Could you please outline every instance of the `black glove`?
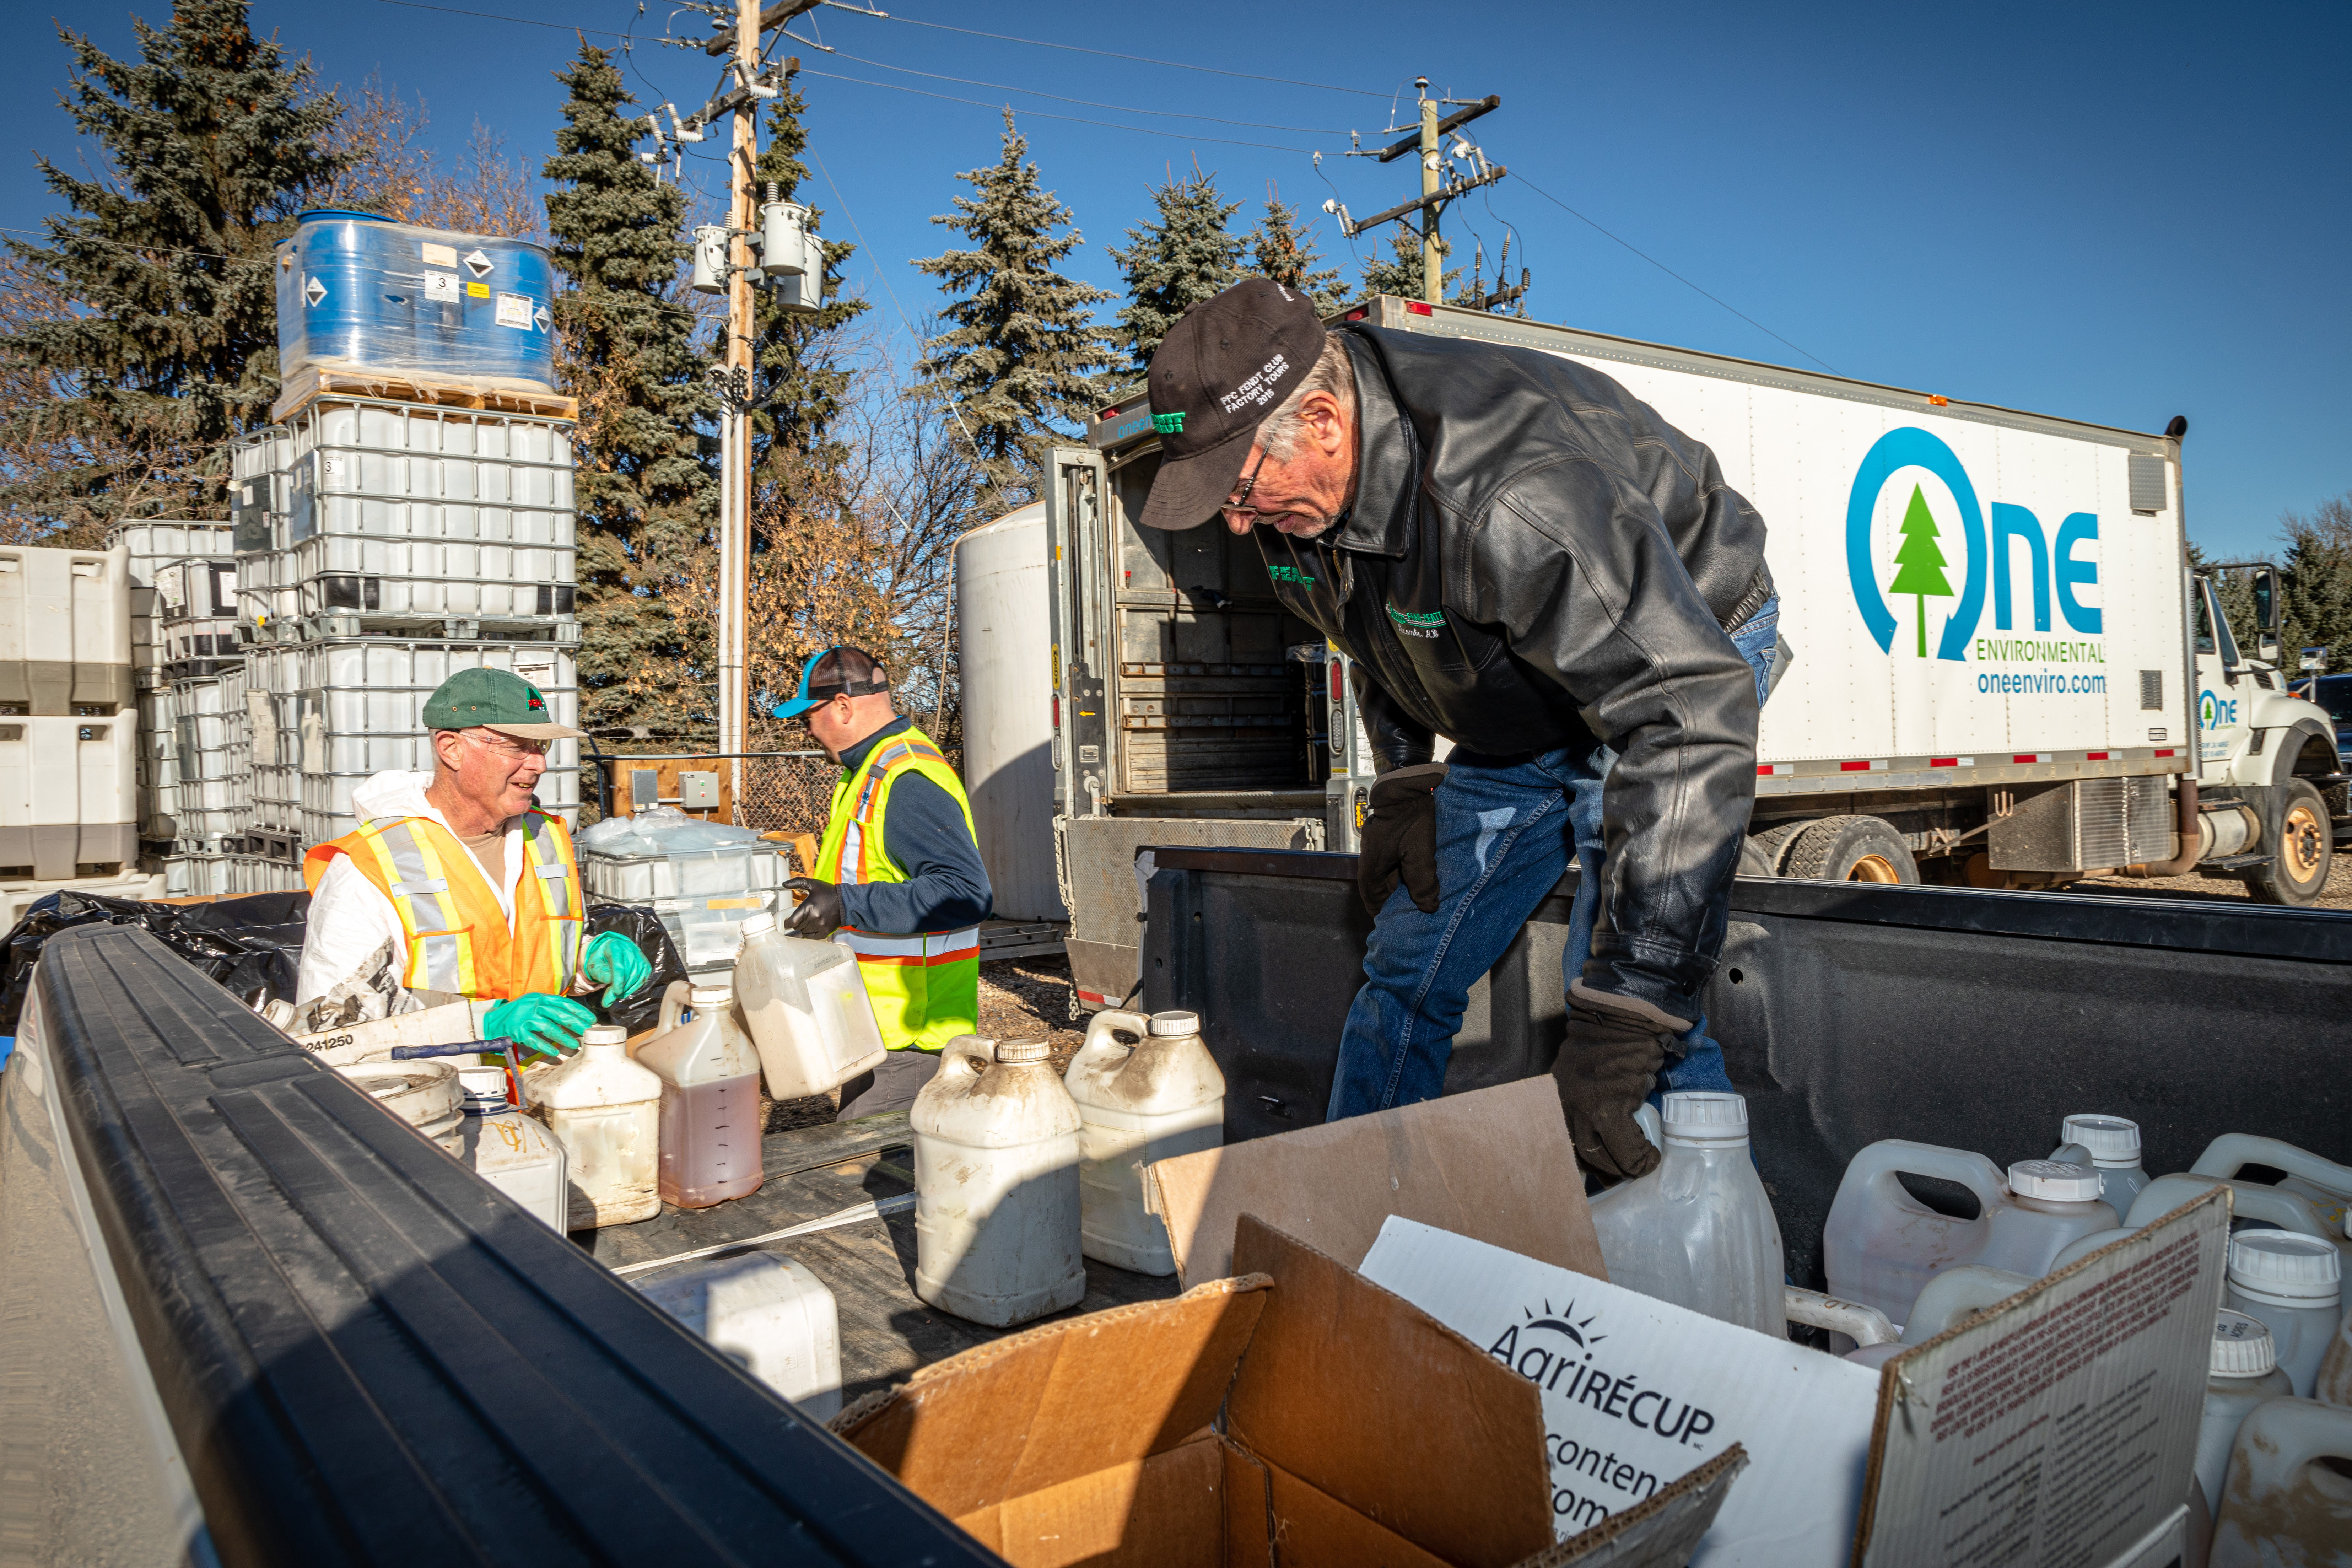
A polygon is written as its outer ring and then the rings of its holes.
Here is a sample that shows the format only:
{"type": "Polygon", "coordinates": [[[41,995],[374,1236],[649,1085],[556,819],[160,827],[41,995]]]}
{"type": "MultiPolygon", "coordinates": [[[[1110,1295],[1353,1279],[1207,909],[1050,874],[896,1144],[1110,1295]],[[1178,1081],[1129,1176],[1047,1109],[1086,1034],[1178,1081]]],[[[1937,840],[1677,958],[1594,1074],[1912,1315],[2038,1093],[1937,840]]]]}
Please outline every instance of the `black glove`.
{"type": "Polygon", "coordinates": [[[1673,1036],[1629,1014],[1601,1010],[1571,1000],[1566,1037],[1552,1069],[1578,1158],[1585,1166],[1612,1180],[1643,1176],[1657,1167],[1662,1154],[1643,1134],[1633,1116],[1653,1089],[1673,1036]]]}
{"type": "Polygon", "coordinates": [[[786,889],[801,895],[799,904],[782,918],[783,926],[792,935],[820,940],[830,936],[842,925],[842,898],[838,885],[809,878],[793,878],[784,884],[786,889]]]}
{"type": "Polygon", "coordinates": [[[1416,907],[1425,913],[1436,910],[1440,899],[1433,792],[1448,774],[1445,763],[1431,763],[1395,769],[1378,776],[1370,792],[1367,815],[1361,826],[1358,882],[1360,897],[1376,919],[1402,877],[1416,907]]]}

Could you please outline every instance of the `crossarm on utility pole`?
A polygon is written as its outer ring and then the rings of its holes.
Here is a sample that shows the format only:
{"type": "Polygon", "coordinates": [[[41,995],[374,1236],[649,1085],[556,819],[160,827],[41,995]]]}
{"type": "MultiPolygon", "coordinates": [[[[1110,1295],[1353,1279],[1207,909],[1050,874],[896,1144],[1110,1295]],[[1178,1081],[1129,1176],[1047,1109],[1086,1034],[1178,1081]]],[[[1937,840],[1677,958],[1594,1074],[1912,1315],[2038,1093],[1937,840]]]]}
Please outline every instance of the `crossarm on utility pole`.
{"type": "MultiPolygon", "coordinates": [[[[778,0],[758,15],[752,32],[755,56],[757,38],[765,32],[778,28],[790,20],[818,7],[824,0],[778,0]]],[[[742,23],[719,31],[704,45],[707,54],[716,57],[736,50],[742,23]]]]}

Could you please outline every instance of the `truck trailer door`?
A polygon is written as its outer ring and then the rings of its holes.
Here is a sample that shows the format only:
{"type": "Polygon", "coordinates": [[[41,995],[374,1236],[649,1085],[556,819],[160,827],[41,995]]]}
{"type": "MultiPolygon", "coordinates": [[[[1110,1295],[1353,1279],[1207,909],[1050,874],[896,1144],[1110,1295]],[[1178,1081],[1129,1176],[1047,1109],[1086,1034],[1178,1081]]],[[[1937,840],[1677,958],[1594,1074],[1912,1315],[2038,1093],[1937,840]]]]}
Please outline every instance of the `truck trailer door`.
{"type": "Polygon", "coordinates": [[[1108,582],[1104,510],[1107,479],[1102,456],[1087,448],[1055,447],[1048,452],[1045,489],[1049,537],[1049,599],[1055,700],[1054,758],[1057,813],[1065,816],[1101,815],[1112,762],[1103,664],[1102,584],[1108,582]]]}

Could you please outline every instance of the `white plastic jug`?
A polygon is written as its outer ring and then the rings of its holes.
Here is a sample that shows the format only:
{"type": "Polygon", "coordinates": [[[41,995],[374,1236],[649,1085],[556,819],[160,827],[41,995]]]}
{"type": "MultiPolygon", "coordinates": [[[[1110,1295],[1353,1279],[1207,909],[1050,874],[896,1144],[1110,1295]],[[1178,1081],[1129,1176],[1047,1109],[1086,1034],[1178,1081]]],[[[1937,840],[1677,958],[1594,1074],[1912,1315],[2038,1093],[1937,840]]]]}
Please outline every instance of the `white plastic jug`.
{"type": "MultiPolygon", "coordinates": [[[[2139,1193],[2150,1180],[2142,1164],[2140,1128],[2137,1122],[2124,1118],[2095,1113],[2078,1113],[2066,1116],[2062,1123],[2061,1146],[2074,1145],[2085,1152],[2104,1181],[2101,1197],[2120,1215],[2126,1214],[2139,1193]]],[[[2071,1157],[2055,1152],[2053,1160],[2071,1157]]]]}
{"type": "Polygon", "coordinates": [[[2138,1229],[2214,1186],[2226,1186],[2231,1190],[2231,1217],[2233,1224],[2251,1221],[2331,1242],[2342,1257],[2347,1255],[2347,1242],[2321,1217],[2320,1211],[2308,1197],[2284,1188],[2235,1178],[2175,1172],[2153,1180],[2137,1198],[2124,1223],[2138,1229]]]}
{"type": "Polygon", "coordinates": [[[626,1029],[607,1024],[588,1028],[579,1051],[560,1064],[525,1075],[530,1108],[564,1145],[567,1158],[568,1230],[632,1223],[659,1214],[657,1185],[661,1079],[626,1057],[626,1029]]]}
{"type": "Polygon", "coordinates": [[[2230,1457],[2242,1423],[2258,1405],[2291,1393],[2291,1379],[2274,1364],[2274,1343],[2265,1324],[2249,1315],[2224,1309],[2217,1316],[2195,1460],[2195,1474],[2210,1509],[2218,1510],[2230,1457]]]}
{"type": "Polygon", "coordinates": [[[2223,1305],[2263,1321],[2274,1342],[2276,1366],[2288,1375],[2297,1396],[2311,1397],[2321,1363],[2341,1325],[2339,1255],[2326,1240],[2281,1230],[2252,1229],[2234,1234],[2230,1242],[2223,1305]]]}
{"type": "Polygon", "coordinates": [[[2313,1391],[2314,1397],[2335,1405],[2352,1408],[2352,1310],[2347,1310],[2323,1356],[2313,1391]]]}
{"type": "Polygon", "coordinates": [[[732,992],[727,987],[698,985],[688,991],[686,1009],[674,1014],[667,1001],[662,1014],[666,1031],[636,1049],[635,1062],[661,1080],[657,1192],[662,1202],[686,1208],[706,1207],[756,1193],[763,1182],[758,1055],[734,1014],[732,992]]]}
{"type": "Polygon", "coordinates": [[[1846,1354],[1845,1359],[1874,1368],[1916,1345],[1928,1342],[1973,1315],[2035,1284],[2035,1279],[2009,1270],[1979,1265],[1960,1265],[1939,1270],[1928,1280],[1912,1307],[1910,1318],[1897,1342],[1859,1347],[1846,1354]]]}
{"type": "Polygon", "coordinates": [[[562,1143],[541,1122],[523,1114],[509,1101],[506,1068],[471,1065],[457,1069],[465,1097],[459,1157],[487,1182],[507,1193],[536,1217],[561,1234],[565,1228],[567,1210],[566,1156],[562,1143]]]}
{"type": "Polygon", "coordinates": [[[1144,1168],[1155,1162],[1221,1145],[1224,1079],[1201,1037],[1197,1014],[1173,1011],[1150,1015],[1108,1008],[1096,1014],[1063,1079],[1082,1117],[1080,1181],[1084,1256],[1142,1273],[1164,1277],[1177,1270],[1164,1222],[1149,1205],[1144,1168]],[[1118,1038],[1121,1031],[1139,1037],[1132,1046],[1118,1038]]]}
{"type": "Polygon", "coordinates": [[[2274,1398],[2257,1405],[2242,1421],[2232,1450],[2209,1559],[2210,1568],[2344,1568],[2352,1563],[2352,1481],[2320,1460],[2352,1461],[2352,1411],[2304,1399],[2274,1398]]]}
{"type": "Polygon", "coordinates": [[[769,1095],[780,1100],[821,1095],[878,1065],[887,1053],[855,955],[839,943],[780,934],[773,914],[752,914],[742,922],[743,944],[735,964],[733,980],[736,997],[766,1076],[769,1095]]]}
{"type": "Polygon", "coordinates": [[[1661,1121],[1663,1160],[1653,1173],[1611,1188],[1591,1202],[1591,1214],[1610,1281],[1727,1322],[1784,1338],[1785,1258],[1775,1216],[1750,1155],[1745,1100],[1739,1094],[1679,1091],[1664,1095],[1661,1121]]]}
{"type": "Polygon", "coordinates": [[[2310,1200],[2331,1234],[2342,1235],[2346,1229],[2347,1207],[2352,1207],[2352,1170],[2282,1141],[2260,1135],[2234,1133],[2215,1138],[2189,1168],[2196,1174],[2233,1178],[2247,1164],[2269,1167],[2284,1173],[2278,1187],[2310,1200]]]}
{"type": "Polygon", "coordinates": [[[914,1289],[921,1300],[975,1322],[1003,1328],[1077,1304],[1087,1291],[1080,1231],[1080,1111],[1050,1064],[1047,1040],[1004,1041],[963,1035],[950,1041],[909,1112],[916,1171],[918,1257],[914,1289]]]}
{"type": "Polygon", "coordinates": [[[829,1421],[841,1407],[841,1374],[837,1307],[832,1291],[799,1261],[764,1252],[678,1266],[636,1285],[645,1297],[794,1404],[813,1421],[829,1421]]]}
{"type": "Polygon", "coordinates": [[[2033,1278],[2045,1274],[2058,1252],[2078,1237],[2118,1226],[2114,1209],[2097,1197],[2100,1179],[2093,1169],[2045,1161],[2020,1162],[2006,1175],[1980,1154],[1900,1140],[1887,1140],[1866,1146],[1850,1162],[1830,1211],[1824,1229],[1825,1270],[1831,1294],[1875,1307],[1901,1324],[1932,1275],[1956,1264],[1979,1263],[2033,1278]],[[1974,1220],[1944,1215],[1911,1196],[1898,1181],[1898,1172],[1944,1180],[1968,1188],[1981,1210],[1974,1220]]]}
{"type": "Polygon", "coordinates": [[[459,1152],[463,1094],[454,1064],[445,1059],[427,1058],[399,1062],[383,1060],[338,1065],[333,1068],[382,1107],[454,1154],[459,1152]]]}

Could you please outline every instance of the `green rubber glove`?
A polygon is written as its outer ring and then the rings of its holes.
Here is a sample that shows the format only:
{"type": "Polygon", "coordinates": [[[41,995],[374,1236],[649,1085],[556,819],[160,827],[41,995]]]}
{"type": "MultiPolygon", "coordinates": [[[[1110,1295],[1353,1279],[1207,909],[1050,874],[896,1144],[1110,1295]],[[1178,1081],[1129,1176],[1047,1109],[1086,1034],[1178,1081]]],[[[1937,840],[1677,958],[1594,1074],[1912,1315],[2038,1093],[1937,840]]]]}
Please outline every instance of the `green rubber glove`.
{"type": "Polygon", "coordinates": [[[649,961],[634,941],[618,931],[605,931],[591,937],[583,951],[582,972],[590,982],[607,985],[602,1000],[606,1009],[639,992],[651,978],[652,968],[649,961]]]}
{"type": "Polygon", "coordinates": [[[483,1026],[486,1038],[509,1038],[518,1046],[553,1058],[578,1047],[583,1033],[596,1022],[593,1012],[578,1001],[551,994],[533,994],[502,1002],[486,1013],[483,1026]]]}

